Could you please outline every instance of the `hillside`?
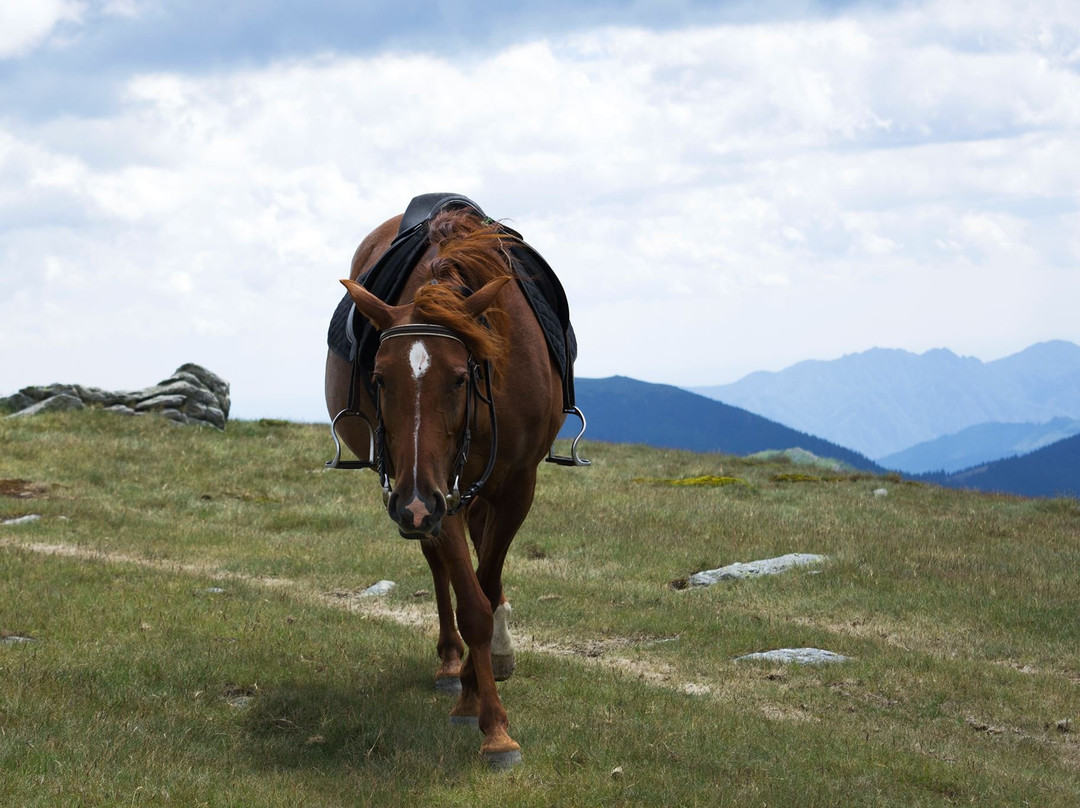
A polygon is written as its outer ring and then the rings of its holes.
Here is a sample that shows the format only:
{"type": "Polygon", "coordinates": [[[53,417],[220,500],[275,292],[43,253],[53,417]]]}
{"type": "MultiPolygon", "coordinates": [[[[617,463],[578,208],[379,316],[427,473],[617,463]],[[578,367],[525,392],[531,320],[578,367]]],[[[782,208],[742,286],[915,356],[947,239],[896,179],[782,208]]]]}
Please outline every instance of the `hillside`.
{"type": "Polygon", "coordinates": [[[991,492],[1002,492],[1034,497],[1049,497],[1066,496],[1080,498],[1080,435],[1076,435],[1025,455],[1002,460],[950,474],[929,474],[918,478],[926,481],[957,488],[963,488],[991,492]]]}
{"type": "Polygon", "coordinates": [[[1080,503],[982,495],[860,474],[792,475],[790,464],[592,441],[589,469],[541,466],[533,508],[507,556],[503,579],[519,668],[498,690],[525,758],[518,771],[489,772],[478,755],[478,730],[450,724],[454,699],[435,689],[436,598],[421,546],[397,537],[373,473],[323,469],[330,443],[325,424],[231,420],[224,432],[89,409],[0,421],[0,776],[0,806],[120,806],[437,806],[590,808],[609,805],[840,808],[971,805],[1075,808],[1078,752],[1080,503]],[[823,554],[822,565],[704,587],[674,587],[695,572],[795,553],[823,554]],[[845,657],[818,665],[754,660],[754,653],[811,647],[845,657]],[[397,584],[381,597],[362,594],[383,579],[397,584]]]}
{"type": "Polygon", "coordinates": [[[914,474],[942,471],[951,473],[1013,456],[1025,454],[1080,433],[1080,419],[1057,418],[1045,424],[1017,423],[1000,423],[980,424],[951,435],[947,435],[882,458],[878,461],[886,468],[914,474]]]}
{"type": "Polygon", "coordinates": [[[698,388],[694,391],[857,450],[876,460],[919,444],[978,424],[992,422],[1021,422],[1042,423],[1057,417],[1080,418],[1080,346],[1062,340],[1037,344],[1012,356],[985,363],[973,357],[962,357],[942,348],[919,355],[905,351],[879,348],[829,361],[805,361],[778,372],[757,372],[729,385],[698,388]]]}
{"type": "Polygon", "coordinates": [[[866,457],[839,445],[787,427],[752,413],[673,386],[648,383],[620,376],[603,379],[576,379],[576,400],[588,420],[587,439],[620,443],[637,443],[657,447],[745,455],[768,450],[802,448],[820,457],[838,459],[858,469],[879,472],[883,470],[866,457]]]}

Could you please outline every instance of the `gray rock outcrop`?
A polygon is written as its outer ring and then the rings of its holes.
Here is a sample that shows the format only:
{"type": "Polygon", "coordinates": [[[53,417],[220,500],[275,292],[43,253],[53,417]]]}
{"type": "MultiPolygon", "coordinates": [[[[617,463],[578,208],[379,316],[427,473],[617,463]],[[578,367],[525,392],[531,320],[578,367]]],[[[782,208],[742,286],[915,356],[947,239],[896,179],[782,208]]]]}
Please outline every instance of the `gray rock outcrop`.
{"type": "Polygon", "coordinates": [[[806,665],[834,663],[848,661],[849,657],[830,651],[814,648],[802,648],[788,649],[787,648],[748,654],[736,658],[736,661],[752,661],[750,660],[785,663],[793,663],[806,665]]]}
{"type": "Polygon", "coordinates": [[[736,562],[721,568],[694,573],[687,581],[692,586],[707,586],[726,580],[750,578],[781,573],[793,568],[824,563],[828,558],[822,555],[814,554],[793,553],[778,557],[749,562],[736,562]]]}
{"type": "Polygon", "coordinates": [[[228,383],[212,372],[196,364],[189,363],[181,366],[168,378],[151,387],[135,391],[110,391],[79,385],[54,384],[45,386],[26,387],[9,397],[0,399],[0,410],[13,413],[7,417],[23,417],[53,411],[98,407],[120,414],[133,415],[157,413],[181,424],[207,424],[223,430],[227,422],[230,406],[230,388],[228,383]]]}

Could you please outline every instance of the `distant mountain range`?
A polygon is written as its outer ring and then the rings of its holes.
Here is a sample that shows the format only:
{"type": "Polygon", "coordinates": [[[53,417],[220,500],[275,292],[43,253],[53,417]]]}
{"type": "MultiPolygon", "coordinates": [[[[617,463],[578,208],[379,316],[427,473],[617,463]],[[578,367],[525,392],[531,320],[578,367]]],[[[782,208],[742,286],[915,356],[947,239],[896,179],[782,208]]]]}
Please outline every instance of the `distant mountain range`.
{"type": "MultiPolygon", "coordinates": [[[[1080,346],[1063,340],[1037,344],[1012,356],[986,363],[972,357],[961,357],[944,348],[919,355],[899,350],[877,348],[831,361],[805,361],[778,372],[755,372],[730,385],[691,388],[697,392],[857,451],[886,465],[903,451],[977,425],[1026,423],[1039,426],[1058,418],[1080,420],[1080,346]]],[[[1013,446],[1039,442],[1038,429],[1022,434],[1001,429],[990,439],[991,428],[974,439],[1011,455],[1013,446]]],[[[974,437],[969,435],[940,447],[944,456],[974,437]]],[[[917,453],[920,463],[933,463],[925,450],[917,453]]]]}
{"type": "MultiPolygon", "coordinates": [[[[669,385],[653,384],[619,376],[603,379],[576,379],[576,400],[589,422],[582,453],[588,458],[588,442],[592,440],[741,455],[797,449],[868,472],[885,473],[886,469],[861,454],[837,444],[782,425],[752,413],[669,385]]],[[[1024,455],[975,465],[971,468],[912,476],[918,480],[953,487],[1036,496],[1080,496],[1080,432],[1024,455]]],[[[1041,431],[1045,440],[1057,430],[1064,435],[1078,424],[1062,418],[1041,431]]],[[[988,431],[1000,446],[1018,439],[996,429],[976,429],[968,431],[976,436],[988,431]]],[[[572,420],[563,431],[562,438],[576,435],[576,421],[572,420]]],[[[973,450],[964,447],[965,437],[956,455],[973,450]]],[[[1012,425],[1021,427],[1017,434],[1028,434],[1027,425],[1012,425]]]]}
{"type": "Polygon", "coordinates": [[[1040,497],[1068,496],[1080,499],[1080,433],[1022,456],[1010,458],[951,474],[931,474],[918,478],[925,481],[953,487],[1040,497]]]}
{"type": "Polygon", "coordinates": [[[947,435],[882,458],[878,462],[884,467],[912,474],[922,474],[932,472],[956,472],[1005,458],[1026,454],[1080,433],[1080,419],[1056,418],[1044,424],[1020,423],[990,423],[973,426],[951,435],[947,435]]]}
{"type": "MultiPolygon", "coordinates": [[[[587,438],[607,442],[647,444],[651,446],[743,455],[764,451],[802,448],[820,457],[838,460],[862,470],[881,472],[885,470],[860,454],[836,444],[787,427],[746,411],[673,386],[648,383],[620,376],[603,379],[575,379],[576,401],[588,420],[587,438]]],[[[572,424],[568,424],[562,436],[572,436],[572,424]]]]}

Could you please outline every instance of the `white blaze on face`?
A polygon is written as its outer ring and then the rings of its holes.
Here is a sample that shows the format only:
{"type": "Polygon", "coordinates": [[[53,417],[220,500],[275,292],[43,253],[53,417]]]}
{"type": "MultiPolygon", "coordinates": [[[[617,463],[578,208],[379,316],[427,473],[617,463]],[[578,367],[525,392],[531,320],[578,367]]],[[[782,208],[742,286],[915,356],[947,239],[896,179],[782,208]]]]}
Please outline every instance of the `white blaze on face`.
{"type": "Polygon", "coordinates": [[[423,342],[418,340],[412,346],[409,353],[409,360],[413,373],[414,379],[419,381],[430,366],[431,362],[430,356],[423,342]]]}
{"type": "Polygon", "coordinates": [[[413,476],[414,482],[418,474],[418,466],[419,438],[421,415],[421,379],[429,368],[431,363],[431,357],[422,341],[418,340],[411,347],[409,353],[409,360],[414,379],[417,383],[415,401],[413,446],[414,450],[413,476]]]}

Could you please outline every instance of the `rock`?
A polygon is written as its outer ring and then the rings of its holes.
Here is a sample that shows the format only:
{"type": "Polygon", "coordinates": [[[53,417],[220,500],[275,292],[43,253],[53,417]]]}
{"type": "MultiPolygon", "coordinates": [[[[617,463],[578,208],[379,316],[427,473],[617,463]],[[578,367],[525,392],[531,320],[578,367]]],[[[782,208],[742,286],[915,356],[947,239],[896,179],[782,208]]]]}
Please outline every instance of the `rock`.
{"type": "Polygon", "coordinates": [[[189,363],[181,366],[171,376],[155,385],[141,390],[112,392],[93,387],[57,384],[24,388],[14,395],[0,399],[0,410],[13,411],[12,417],[66,409],[77,409],[87,406],[101,407],[108,411],[126,415],[156,413],[182,424],[208,424],[224,431],[230,406],[229,384],[212,372],[198,365],[189,363]]]}
{"type": "Polygon", "coordinates": [[[20,392],[5,398],[0,398],[0,411],[11,413],[23,410],[33,405],[35,400],[20,392]]]}
{"type": "Polygon", "coordinates": [[[395,588],[396,584],[392,581],[386,580],[381,580],[359,593],[359,597],[373,597],[386,595],[395,588]]]}
{"type": "Polygon", "coordinates": [[[793,553],[778,557],[745,563],[737,562],[717,569],[698,572],[690,576],[688,581],[691,586],[707,586],[726,580],[751,578],[763,575],[779,574],[795,567],[824,563],[828,557],[823,555],[793,553]]]}
{"type": "Polygon", "coordinates": [[[849,661],[849,657],[830,651],[813,648],[799,648],[797,649],[780,649],[763,652],[753,653],[738,657],[734,661],[745,661],[752,660],[787,663],[806,664],[823,664],[849,661]]]}
{"type": "Polygon", "coordinates": [[[173,409],[177,410],[185,404],[185,398],[181,395],[156,395],[140,401],[135,404],[134,409],[138,412],[149,410],[158,410],[173,409]]]}
{"type": "Polygon", "coordinates": [[[196,402],[189,401],[184,408],[184,413],[188,418],[212,424],[220,429],[224,430],[226,421],[224,413],[218,407],[205,406],[196,402]]]}
{"type": "Polygon", "coordinates": [[[123,404],[117,404],[103,408],[107,411],[115,413],[117,414],[133,416],[139,414],[134,409],[123,404]]]}
{"type": "Polygon", "coordinates": [[[163,398],[168,398],[178,399],[182,402],[187,401],[197,402],[203,405],[219,406],[219,399],[207,388],[183,379],[170,379],[139,392],[139,397],[144,400],[163,398]]]}
{"type": "Polygon", "coordinates": [[[198,365],[188,362],[177,369],[177,374],[189,374],[194,377],[203,385],[213,393],[218,400],[220,409],[227,419],[230,408],[230,387],[228,383],[212,372],[198,365]]]}
{"type": "Polygon", "coordinates": [[[72,395],[78,397],[78,391],[75,385],[53,384],[49,385],[25,387],[18,393],[29,398],[34,402],[40,402],[53,396],[63,394],[72,395]]]}
{"type": "Polygon", "coordinates": [[[40,514],[29,514],[24,516],[5,520],[0,523],[3,525],[17,525],[28,524],[40,520],[41,518],[40,514]]]}
{"type": "Polygon", "coordinates": [[[99,388],[74,385],[75,394],[86,404],[107,407],[123,404],[137,394],[129,391],[106,391],[99,388]]]}
{"type": "Polygon", "coordinates": [[[81,409],[86,405],[76,396],[65,393],[53,395],[7,417],[18,417],[31,416],[43,413],[65,411],[81,409]]]}

